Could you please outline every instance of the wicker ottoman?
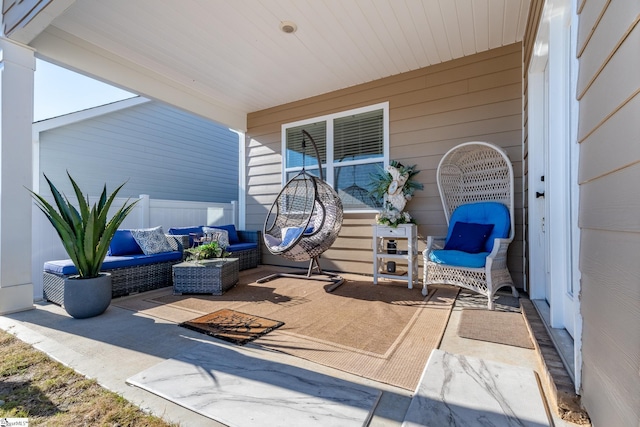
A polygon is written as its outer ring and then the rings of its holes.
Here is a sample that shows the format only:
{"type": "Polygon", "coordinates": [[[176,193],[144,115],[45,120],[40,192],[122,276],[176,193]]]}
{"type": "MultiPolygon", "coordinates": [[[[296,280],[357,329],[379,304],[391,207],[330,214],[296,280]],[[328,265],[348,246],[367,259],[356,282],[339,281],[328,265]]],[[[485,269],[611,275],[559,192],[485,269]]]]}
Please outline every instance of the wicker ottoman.
{"type": "Polygon", "coordinates": [[[226,291],[238,283],[239,271],[239,260],[236,258],[227,258],[223,259],[218,259],[204,260],[197,262],[184,262],[173,265],[173,291],[174,295],[180,295],[185,293],[221,295],[226,291]]]}

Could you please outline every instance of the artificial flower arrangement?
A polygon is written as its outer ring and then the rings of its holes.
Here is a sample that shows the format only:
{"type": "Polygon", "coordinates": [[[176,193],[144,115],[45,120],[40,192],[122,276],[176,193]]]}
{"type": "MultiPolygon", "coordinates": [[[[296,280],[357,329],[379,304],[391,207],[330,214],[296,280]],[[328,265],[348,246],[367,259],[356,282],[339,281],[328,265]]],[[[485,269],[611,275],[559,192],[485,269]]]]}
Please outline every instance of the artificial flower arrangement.
{"type": "Polygon", "coordinates": [[[204,259],[225,258],[231,255],[231,253],[227,252],[225,247],[221,246],[217,241],[211,241],[211,242],[197,246],[193,248],[186,249],[185,251],[187,254],[187,260],[197,262],[204,259]]]}
{"type": "Polygon", "coordinates": [[[376,217],[377,224],[390,226],[394,228],[401,224],[412,223],[416,223],[408,212],[403,211],[406,205],[407,201],[411,199],[415,190],[423,189],[423,184],[416,182],[412,179],[419,171],[415,170],[416,165],[410,166],[405,166],[396,161],[391,161],[386,170],[382,169],[377,173],[371,176],[374,184],[371,194],[377,198],[382,200],[382,210],[376,217]]]}

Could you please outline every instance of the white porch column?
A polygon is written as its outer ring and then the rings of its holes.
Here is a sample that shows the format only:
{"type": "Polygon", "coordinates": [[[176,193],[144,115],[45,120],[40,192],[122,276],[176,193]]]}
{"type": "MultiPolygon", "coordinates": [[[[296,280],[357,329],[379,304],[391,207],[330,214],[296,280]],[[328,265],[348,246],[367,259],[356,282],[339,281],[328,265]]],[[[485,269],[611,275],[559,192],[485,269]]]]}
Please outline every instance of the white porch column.
{"type": "Polygon", "coordinates": [[[31,244],[32,226],[32,200],[26,188],[32,188],[32,129],[35,58],[33,49],[0,37],[0,315],[33,308],[33,287],[31,273],[32,248],[31,244]]]}

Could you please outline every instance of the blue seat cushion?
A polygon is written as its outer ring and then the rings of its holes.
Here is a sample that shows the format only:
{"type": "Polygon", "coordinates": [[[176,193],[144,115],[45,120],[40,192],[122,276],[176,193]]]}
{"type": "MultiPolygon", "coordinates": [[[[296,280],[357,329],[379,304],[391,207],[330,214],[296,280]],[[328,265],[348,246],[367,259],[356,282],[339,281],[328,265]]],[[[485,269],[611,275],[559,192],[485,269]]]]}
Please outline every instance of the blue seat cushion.
{"type": "Polygon", "coordinates": [[[471,268],[481,268],[485,266],[486,258],[490,252],[471,253],[455,250],[434,250],[429,254],[430,260],[436,263],[471,268]]]}
{"type": "MultiPolygon", "coordinates": [[[[112,270],[118,268],[122,268],[156,263],[177,260],[181,260],[183,255],[181,251],[173,251],[150,255],[139,254],[137,255],[119,256],[106,256],[100,271],[112,270]]],[[[44,265],[44,271],[60,275],[74,275],[78,273],[76,268],[70,259],[61,260],[47,261],[44,265]]]]}
{"type": "Polygon", "coordinates": [[[465,204],[458,207],[452,214],[449,222],[450,226],[446,240],[448,243],[453,232],[455,224],[459,222],[482,224],[493,224],[493,228],[484,245],[483,252],[492,252],[495,237],[496,238],[508,238],[510,231],[510,214],[508,208],[500,202],[479,202],[475,203],[465,204]]]}
{"type": "Polygon", "coordinates": [[[470,223],[459,221],[454,224],[451,235],[444,248],[446,250],[453,250],[462,251],[470,253],[477,253],[482,252],[488,238],[494,226],[493,224],[486,224],[470,223]]]}
{"type": "Polygon", "coordinates": [[[237,231],[235,227],[235,225],[231,224],[227,225],[223,225],[219,226],[218,225],[212,226],[210,227],[213,228],[225,230],[228,232],[229,241],[230,245],[241,243],[237,231]]]}
{"type": "Polygon", "coordinates": [[[143,254],[142,250],[134,238],[130,230],[126,229],[117,229],[110,243],[107,255],[113,256],[143,254]]]}
{"type": "Polygon", "coordinates": [[[233,244],[226,247],[226,251],[231,253],[240,251],[257,249],[258,245],[257,243],[239,243],[237,244],[233,244]]]}

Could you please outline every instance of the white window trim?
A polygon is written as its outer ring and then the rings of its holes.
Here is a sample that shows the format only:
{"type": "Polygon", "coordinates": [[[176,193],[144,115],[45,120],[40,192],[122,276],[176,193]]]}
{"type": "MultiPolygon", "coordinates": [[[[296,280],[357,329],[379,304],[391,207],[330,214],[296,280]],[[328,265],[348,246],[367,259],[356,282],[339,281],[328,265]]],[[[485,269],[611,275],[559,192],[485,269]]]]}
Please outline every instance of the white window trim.
{"type": "MultiPolygon", "coordinates": [[[[341,162],[339,165],[334,165],[333,153],[333,149],[326,149],[326,155],[325,174],[324,179],[329,185],[334,186],[334,166],[338,166],[342,167],[353,165],[374,163],[382,160],[385,170],[389,164],[389,101],[367,106],[302,120],[281,125],[281,147],[282,159],[281,171],[282,185],[284,186],[287,181],[287,172],[293,172],[302,170],[302,167],[298,167],[286,168],[286,130],[291,127],[295,127],[324,121],[326,124],[326,141],[327,147],[333,148],[333,126],[334,120],[342,117],[364,113],[376,110],[383,110],[383,154],[379,160],[371,159],[364,159],[341,162]]],[[[345,213],[376,213],[380,210],[374,209],[347,209],[345,213]]],[[[305,169],[314,170],[318,167],[315,165],[305,169]]]]}

